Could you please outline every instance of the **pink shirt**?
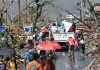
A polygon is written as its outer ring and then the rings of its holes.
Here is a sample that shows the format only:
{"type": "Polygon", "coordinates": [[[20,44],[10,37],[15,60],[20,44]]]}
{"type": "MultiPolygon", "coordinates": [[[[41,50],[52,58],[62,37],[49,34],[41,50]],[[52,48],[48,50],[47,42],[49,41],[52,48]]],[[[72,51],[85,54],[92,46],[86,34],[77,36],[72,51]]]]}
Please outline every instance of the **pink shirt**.
{"type": "Polygon", "coordinates": [[[68,41],[70,46],[75,44],[74,41],[74,39],[72,38],[70,38],[66,41],[68,41]]]}
{"type": "Polygon", "coordinates": [[[47,70],[47,67],[45,65],[44,70],[47,70]]]}

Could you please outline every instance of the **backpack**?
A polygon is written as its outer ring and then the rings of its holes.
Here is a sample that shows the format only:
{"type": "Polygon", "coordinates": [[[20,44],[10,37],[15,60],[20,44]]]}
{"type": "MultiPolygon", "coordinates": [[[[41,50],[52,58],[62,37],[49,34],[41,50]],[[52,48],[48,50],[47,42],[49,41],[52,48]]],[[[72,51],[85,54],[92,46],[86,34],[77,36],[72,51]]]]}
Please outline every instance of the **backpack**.
{"type": "Polygon", "coordinates": [[[32,61],[30,65],[30,70],[37,70],[37,64],[33,64],[32,61]]]}
{"type": "Polygon", "coordinates": [[[34,53],[33,52],[29,52],[29,62],[31,62],[34,58],[34,53]]]}

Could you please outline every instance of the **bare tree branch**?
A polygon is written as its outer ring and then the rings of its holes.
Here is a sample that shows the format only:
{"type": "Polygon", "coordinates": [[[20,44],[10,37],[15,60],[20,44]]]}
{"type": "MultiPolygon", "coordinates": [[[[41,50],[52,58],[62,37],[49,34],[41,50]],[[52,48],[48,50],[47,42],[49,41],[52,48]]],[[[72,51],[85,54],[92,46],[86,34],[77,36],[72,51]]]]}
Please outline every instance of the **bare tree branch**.
{"type": "Polygon", "coordinates": [[[44,1],[44,3],[42,3],[42,7],[48,4],[52,4],[52,1],[44,1]]]}
{"type": "Polygon", "coordinates": [[[52,2],[54,1],[45,1],[41,4],[42,3],[35,3],[37,4],[36,11],[36,15],[34,19],[33,27],[33,31],[35,26],[36,28],[36,23],[40,16],[46,11],[48,10],[43,10],[43,7],[47,5],[52,5],[53,6],[52,2]]]}

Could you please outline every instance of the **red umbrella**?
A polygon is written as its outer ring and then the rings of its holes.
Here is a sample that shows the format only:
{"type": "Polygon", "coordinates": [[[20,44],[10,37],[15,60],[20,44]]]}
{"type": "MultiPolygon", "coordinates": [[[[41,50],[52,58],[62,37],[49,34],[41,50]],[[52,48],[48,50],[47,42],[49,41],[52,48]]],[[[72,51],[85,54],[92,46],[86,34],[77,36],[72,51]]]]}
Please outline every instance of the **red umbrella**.
{"type": "Polygon", "coordinates": [[[80,27],[78,28],[76,29],[78,30],[84,30],[84,28],[80,27]]]}
{"type": "Polygon", "coordinates": [[[58,43],[51,41],[44,41],[40,43],[36,46],[37,49],[44,50],[52,50],[61,49],[61,47],[58,43]]]}
{"type": "Polygon", "coordinates": [[[42,32],[50,32],[50,30],[46,28],[42,28],[41,31],[42,32]]]}

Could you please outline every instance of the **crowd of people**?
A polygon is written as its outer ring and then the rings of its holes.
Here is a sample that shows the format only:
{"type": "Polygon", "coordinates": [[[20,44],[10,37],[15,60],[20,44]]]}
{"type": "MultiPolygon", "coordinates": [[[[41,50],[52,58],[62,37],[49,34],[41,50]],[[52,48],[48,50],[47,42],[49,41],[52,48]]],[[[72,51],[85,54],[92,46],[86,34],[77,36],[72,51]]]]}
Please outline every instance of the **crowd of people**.
{"type": "Polygon", "coordinates": [[[25,57],[25,62],[26,70],[34,70],[32,69],[41,70],[56,70],[55,67],[55,60],[53,51],[38,50],[36,49],[34,44],[33,40],[40,43],[40,42],[47,41],[54,41],[54,39],[52,35],[49,36],[49,33],[45,32],[42,32],[41,36],[35,35],[36,36],[32,35],[34,36],[28,36],[26,42],[28,43],[29,47],[29,48],[25,54],[24,59],[25,57]]]}
{"type": "MultiPolygon", "coordinates": [[[[34,52],[36,51],[30,48],[26,51],[28,52],[25,52],[24,60],[25,59],[23,62],[23,63],[26,67],[26,70],[56,70],[55,67],[55,61],[54,63],[55,59],[53,57],[53,55],[52,51],[48,51],[48,54],[45,50],[41,50],[40,53],[34,52]]],[[[0,70],[21,70],[20,66],[21,68],[21,60],[20,59],[21,57],[15,54],[11,56],[6,58],[5,60],[3,56],[4,55],[0,55],[0,70]]]]}
{"type": "MultiPolygon", "coordinates": [[[[80,53],[82,53],[79,55],[84,56],[85,54],[85,48],[87,37],[86,31],[85,33],[83,30],[79,30],[79,32],[76,32],[76,25],[74,24],[73,23],[69,30],[69,32],[74,32],[75,36],[74,38],[70,37],[66,40],[66,45],[70,46],[69,47],[69,53],[71,51],[75,52],[74,51],[76,47],[80,49],[80,53]]],[[[39,34],[31,37],[28,39],[31,39],[35,38],[35,41],[41,42],[46,41],[50,40],[48,41],[54,41],[53,35],[47,32],[40,32],[39,34]],[[34,38],[32,38],[32,37],[33,37],[34,38]]],[[[45,27],[46,29],[50,29],[52,33],[54,32],[55,33],[60,31],[56,29],[58,29],[56,25],[56,24],[53,23],[50,27],[45,27]]],[[[29,43],[30,47],[31,46],[33,46],[32,42],[31,44],[29,43]]],[[[36,61],[39,63],[40,63],[41,66],[41,62],[36,61]]],[[[42,65],[46,65],[44,63],[44,61],[42,65]]],[[[41,56],[41,51],[40,53],[40,58],[41,56]]],[[[47,59],[48,61],[48,56],[47,59]]],[[[30,42],[32,41],[28,41],[30,42]]],[[[47,60],[46,62],[48,62],[47,60]]],[[[30,67],[29,65],[28,67],[30,67]]],[[[47,70],[49,70],[48,68],[47,70]]],[[[31,47],[31,48],[32,48],[33,47],[31,47]]],[[[50,55],[51,57],[51,54],[50,55]]],[[[36,60],[37,60],[37,59],[36,58],[36,60]]],[[[51,62],[52,62],[52,61],[51,60],[51,62]]],[[[50,62],[50,64],[51,64],[51,63],[50,62]]],[[[53,65],[54,65],[54,64],[53,63],[53,65]]],[[[43,70],[43,67],[42,68],[43,70]]],[[[52,70],[53,70],[53,69],[52,68],[52,70]]]]}
{"type": "MultiPolygon", "coordinates": [[[[55,56],[53,51],[49,51],[41,50],[37,51],[36,47],[35,47],[37,43],[39,43],[45,41],[54,41],[54,39],[52,33],[58,32],[62,32],[62,28],[64,32],[65,30],[66,29],[59,27],[61,26],[58,26],[54,23],[48,27],[44,27],[49,30],[51,31],[49,32],[41,32],[38,34],[26,36],[28,37],[24,39],[23,37],[22,41],[20,39],[19,43],[20,41],[20,48],[24,48],[24,46],[22,42],[23,41],[24,41],[27,46],[28,46],[28,50],[25,52],[24,59],[24,65],[26,66],[26,70],[56,70],[55,63],[56,65],[55,60],[55,56]]],[[[74,39],[71,37],[69,37],[66,41],[66,45],[70,46],[69,47],[69,51],[73,51],[74,53],[74,48],[77,46],[79,49],[80,47],[81,55],[84,56],[85,52],[86,36],[86,32],[85,34],[81,29],[81,31],[77,33],[76,31],[76,27],[75,23],[73,23],[69,30],[70,32],[74,32],[75,33],[75,37],[74,39]]],[[[14,54],[14,55],[10,57],[5,59],[4,61],[3,59],[3,55],[0,55],[0,70],[20,70],[20,66],[21,62],[20,61],[19,56],[18,56],[14,54]]],[[[15,35],[10,34],[10,35],[9,39],[10,37],[13,43],[13,40],[15,40],[15,35]]]]}
{"type": "MultiPolygon", "coordinates": [[[[46,52],[47,51],[42,50],[41,49],[40,54],[33,53],[35,54],[31,57],[31,54],[26,53],[25,57],[26,59],[25,66],[26,64],[26,70],[35,70],[33,69],[40,70],[55,70],[55,62],[54,64],[52,57],[52,55],[49,51],[48,56],[46,52]]],[[[28,52],[31,53],[32,53],[32,49],[31,51],[28,52]]]]}
{"type": "Polygon", "coordinates": [[[20,70],[20,62],[18,58],[18,56],[14,56],[14,55],[5,59],[5,61],[3,55],[0,55],[0,70],[20,70]]]}
{"type": "Polygon", "coordinates": [[[86,35],[84,35],[82,34],[82,36],[79,37],[78,35],[75,37],[75,39],[73,39],[72,37],[70,37],[67,39],[66,45],[68,45],[69,46],[69,50],[68,50],[69,51],[69,54],[68,55],[71,56],[71,53],[72,53],[73,57],[74,58],[74,54],[75,52],[74,52],[75,48],[77,48],[80,49],[80,53],[82,53],[80,54],[83,57],[85,55],[85,45],[86,45],[86,41],[85,38],[86,38],[86,35]],[[72,52],[73,52],[73,53],[72,52]]]}

